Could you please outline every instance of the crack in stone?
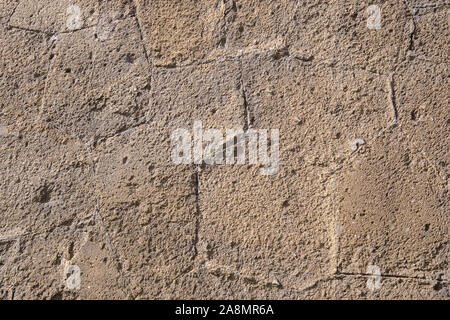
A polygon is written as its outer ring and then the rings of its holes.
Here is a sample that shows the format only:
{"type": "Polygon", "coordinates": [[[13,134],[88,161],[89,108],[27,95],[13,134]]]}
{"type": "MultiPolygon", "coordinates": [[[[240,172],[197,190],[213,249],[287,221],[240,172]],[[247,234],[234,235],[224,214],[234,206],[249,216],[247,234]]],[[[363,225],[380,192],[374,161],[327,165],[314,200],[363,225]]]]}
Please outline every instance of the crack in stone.
{"type": "Polygon", "coordinates": [[[138,8],[136,2],[136,0],[135,0],[132,2],[135,12],[135,17],[136,21],[140,36],[141,43],[143,47],[144,52],[147,62],[149,65],[150,66],[152,65],[150,61],[146,46],[145,44],[143,30],[142,32],[142,28],[138,15],[138,8]]]}
{"type": "Polygon", "coordinates": [[[339,218],[339,214],[337,208],[337,203],[336,199],[337,195],[337,185],[336,178],[334,174],[332,174],[331,177],[332,189],[333,187],[332,206],[333,213],[332,220],[332,226],[331,224],[332,232],[332,239],[330,248],[332,257],[332,263],[335,264],[331,266],[333,274],[335,274],[338,272],[339,256],[340,237],[341,228],[338,223],[339,218]]]}
{"type": "MultiPolygon", "coordinates": [[[[428,279],[424,277],[415,277],[399,275],[382,274],[378,276],[382,278],[395,279],[403,279],[417,281],[437,282],[444,283],[450,283],[450,281],[446,280],[438,279],[428,279]]],[[[362,273],[341,272],[337,272],[336,276],[351,276],[356,277],[373,278],[373,277],[378,275],[362,273]]]]}
{"type": "MultiPolygon", "coordinates": [[[[20,237],[25,236],[30,234],[32,233],[19,233],[21,234],[16,234],[9,236],[4,237],[0,237],[0,242],[4,242],[17,241],[20,237]]],[[[44,232],[38,232],[33,235],[36,235],[44,232]]],[[[49,227],[48,229],[50,229],[49,227]]]]}
{"type": "Polygon", "coordinates": [[[194,243],[193,246],[194,251],[194,255],[192,259],[195,262],[199,254],[198,244],[199,242],[199,235],[201,219],[200,205],[199,188],[199,172],[200,168],[197,164],[194,169],[193,180],[194,186],[195,204],[196,214],[194,243]]]}
{"type": "Polygon", "coordinates": [[[392,123],[395,124],[397,123],[398,119],[398,114],[395,97],[394,82],[394,76],[392,72],[388,77],[389,95],[389,99],[392,109],[393,114],[393,118],[392,123]]]}
{"type": "Polygon", "coordinates": [[[246,93],[245,87],[243,81],[243,66],[241,58],[240,61],[240,80],[239,78],[240,89],[241,95],[243,99],[244,109],[244,121],[246,122],[243,127],[245,133],[248,129],[252,128],[253,123],[253,119],[250,114],[249,106],[246,93]]]}
{"type": "MultiPolygon", "coordinates": [[[[166,65],[157,63],[153,64],[153,68],[168,69],[182,69],[192,67],[196,67],[215,63],[230,62],[235,61],[243,56],[253,56],[262,55],[270,53],[275,53],[281,50],[280,48],[276,47],[265,49],[260,49],[250,46],[242,48],[225,49],[221,50],[221,54],[215,53],[211,55],[205,60],[197,62],[193,62],[185,64],[181,64],[177,65],[173,64],[166,65]]],[[[333,59],[323,59],[317,60],[312,56],[301,56],[294,52],[293,51],[292,57],[298,60],[305,62],[315,62],[314,65],[318,66],[324,65],[332,68],[335,64],[333,59]]]]}
{"type": "MultiPolygon", "coordinates": [[[[40,106],[38,113],[35,118],[38,122],[44,123],[40,118],[40,113],[43,112],[45,100],[45,95],[47,91],[49,78],[52,68],[54,62],[53,58],[50,62],[48,62],[47,68],[47,72],[44,84],[40,106]]],[[[49,40],[51,41],[50,48],[49,52],[50,56],[53,55],[53,51],[56,45],[56,38],[52,37],[49,40]]],[[[45,123],[50,127],[51,127],[50,123],[45,123]]],[[[57,129],[55,129],[59,132],[61,131],[57,129]]],[[[65,134],[62,135],[66,136],[65,134]]]]}
{"type": "Polygon", "coordinates": [[[5,28],[10,30],[13,29],[24,31],[28,32],[35,33],[43,34],[49,37],[50,37],[56,34],[54,34],[46,32],[41,30],[35,29],[25,28],[23,27],[10,25],[9,23],[1,23],[5,28]]]}
{"type": "Polygon", "coordinates": [[[139,31],[141,43],[143,47],[144,54],[148,64],[151,65],[151,64],[147,50],[145,45],[144,40],[143,34],[140,22],[138,17],[137,16],[135,17],[136,21],[139,31]]]}
{"type": "Polygon", "coordinates": [[[165,69],[182,69],[191,67],[195,67],[199,66],[206,65],[219,62],[218,60],[213,59],[209,59],[207,60],[202,61],[195,63],[197,62],[188,63],[190,64],[176,65],[172,64],[168,65],[164,65],[158,64],[157,63],[153,65],[154,68],[165,69]]]}
{"type": "Polygon", "coordinates": [[[260,283],[260,285],[274,287],[280,289],[291,289],[295,291],[299,291],[291,286],[279,284],[279,281],[274,278],[272,279],[266,279],[255,276],[244,274],[228,266],[219,265],[209,262],[208,262],[199,267],[204,269],[213,274],[220,274],[225,275],[230,274],[242,279],[243,280],[255,284],[260,283]]]}
{"type": "Polygon", "coordinates": [[[145,120],[136,124],[119,129],[117,132],[112,135],[95,139],[93,141],[85,143],[88,147],[92,147],[96,148],[97,147],[103,143],[111,139],[128,134],[128,133],[133,132],[139,128],[143,126],[149,125],[146,120],[145,120]]]}
{"type": "Polygon", "coordinates": [[[431,3],[420,5],[413,6],[412,9],[428,9],[430,8],[435,9],[445,7],[450,5],[450,3],[443,2],[441,3],[431,3]]]}
{"type": "MultiPolygon", "coordinates": [[[[36,29],[32,29],[14,25],[10,25],[9,23],[1,23],[5,28],[10,29],[14,29],[29,32],[43,34],[49,37],[57,36],[59,35],[66,34],[70,34],[81,31],[91,29],[96,27],[97,25],[86,26],[75,30],[71,30],[63,31],[52,33],[41,30],[36,29]]],[[[118,19],[117,21],[124,20],[122,19],[118,19]]]]}
{"type": "MultiPolygon", "coordinates": [[[[100,228],[109,245],[112,255],[117,265],[117,269],[122,279],[125,283],[124,285],[129,294],[132,299],[134,298],[132,291],[129,287],[129,282],[127,278],[124,274],[122,268],[122,264],[118,255],[117,250],[112,241],[108,231],[104,223],[104,220],[100,212],[99,201],[99,196],[96,189],[95,192],[96,202],[94,212],[90,219],[97,219],[99,223],[100,228]]],[[[88,153],[91,163],[91,168],[92,178],[96,179],[95,178],[96,174],[95,164],[93,155],[93,151],[89,145],[82,143],[87,149],[88,153]]]]}
{"type": "Polygon", "coordinates": [[[10,24],[9,23],[11,19],[15,13],[21,2],[22,1],[17,1],[17,3],[14,9],[9,17],[7,22],[6,23],[6,24],[10,24]]]}
{"type": "Polygon", "coordinates": [[[416,31],[416,27],[415,16],[417,12],[417,9],[414,8],[412,13],[411,24],[410,38],[408,50],[411,52],[414,52],[414,39],[416,31]]]}
{"type": "MultiPolygon", "coordinates": [[[[97,24],[93,25],[87,26],[79,28],[78,28],[74,30],[69,30],[57,32],[53,34],[52,35],[52,36],[66,34],[72,34],[76,32],[92,29],[96,28],[97,26],[97,24]]],[[[119,19],[115,21],[125,20],[123,19],[119,19]]]]}
{"type": "MultiPolygon", "coordinates": [[[[11,26],[10,21],[12,14],[10,18],[7,22],[4,22],[0,23],[0,24],[6,28],[20,30],[28,32],[37,33],[43,34],[49,37],[52,37],[65,34],[72,34],[81,31],[92,29],[98,27],[98,21],[94,24],[81,27],[74,30],[57,31],[57,32],[52,33],[41,30],[27,28],[16,25],[12,25],[11,26]]],[[[127,16],[119,18],[117,18],[109,23],[113,23],[123,21],[132,18],[136,18],[138,22],[138,26],[140,29],[139,21],[135,15],[129,15],[131,16],[127,16]]],[[[147,55],[145,45],[144,46],[144,51],[147,55]]],[[[14,11],[16,11],[17,7],[16,7],[14,11]]],[[[141,33],[141,37],[142,39],[142,35],[141,33]]],[[[149,59],[146,60],[149,61],[149,59]]]]}
{"type": "MultiPolygon", "coordinates": [[[[207,263],[196,269],[191,270],[187,273],[195,272],[202,268],[213,274],[220,274],[224,275],[231,274],[245,281],[250,281],[251,283],[258,284],[265,286],[269,286],[276,287],[281,290],[290,290],[294,292],[302,292],[316,288],[319,283],[336,280],[342,280],[342,277],[371,278],[376,275],[371,274],[361,273],[339,272],[329,275],[325,275],[312,281],[306,282],[306,285],[302,285],[297,288],[291,285],[277,285],[269,279],[261,278],[244,274],[231,268],[232,267],[218,265],[211,263],[207,263]]],[[[393,279],[413,281],[423,281],[431,284],[434,282],[445,284],[450,284],[449,280],[435,279],[430,279],[419,277],[415,277],[399,275],[381,274],[380,277],[387,279],[393,279]]]]}

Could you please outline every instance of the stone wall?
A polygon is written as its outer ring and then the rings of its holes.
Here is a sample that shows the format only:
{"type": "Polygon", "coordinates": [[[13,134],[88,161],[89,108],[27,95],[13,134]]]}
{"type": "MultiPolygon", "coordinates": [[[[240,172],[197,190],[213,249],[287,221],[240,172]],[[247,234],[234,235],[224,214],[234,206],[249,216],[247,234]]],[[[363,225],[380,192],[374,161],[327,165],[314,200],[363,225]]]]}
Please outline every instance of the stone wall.
{"type": "Polygon", "coordinates": [[[200,0],[35,0],[3,0],[0,5],[0,299],[449,299],[449,108],[448,104],[449,4],[444,1],[200,0]],[[198,152],[193,141],[193,161],[173,163],[174,131],[183,129],[195,138],[194,122],[201,123],[203,132],[216,128],[225,137],[226,129],[237,128],[246,133],[279,131],[277,171],[262,175],[265,164],[246,157],[243,162],[209,164],[195,158],[198,152]]]}

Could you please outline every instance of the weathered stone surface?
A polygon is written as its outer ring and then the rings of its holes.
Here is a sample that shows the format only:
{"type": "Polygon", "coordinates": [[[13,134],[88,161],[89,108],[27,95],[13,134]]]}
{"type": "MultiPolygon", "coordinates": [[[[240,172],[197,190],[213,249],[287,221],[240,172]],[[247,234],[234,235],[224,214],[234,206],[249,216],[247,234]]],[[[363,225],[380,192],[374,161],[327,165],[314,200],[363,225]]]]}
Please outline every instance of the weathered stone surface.
{"type": "Polygon", "coordinates": [[[201,219],[200,236],[206,259],[260,277],[273,277],[293,286],[330,273],[334,267],[332,258],[334,233],[331,190],[327,188],[327,181],[332,171],[352,154],[348,141],[361,136],[368,140],[373,138],[392,120],[392,111],[389,103],[386,79],[372,74],[347,72],[340,74],[330,68],[320,68],[294,58],[264,55],[243,60],[243,85],[249,107],[249,121],[252,129],[280,128],[280,166],[278,175],[271,177],[262,177],[258,166],[225,166],[207,168],[201,171],[199,177],[199,192],[201,219]]]}
{"type": "Polygon", "coordinates": [[[412,46],[413,54],[425,59],[430,60],[436,63],[446,63],[450,52],[448,41],[450,35],[449,30],[449,6],[445,7],[439,7],[438,9],[422,10],[418,9],[414,18],[415,27],[412,46]]]}
{"type": "MultiPolygon", "coordinates": [[[[270,0],[186,0],[38,1],[10,0],[0,2],[0,299],[449,299],[449,212],[448,3],[441,0],[376,1],[270,0]],[[194,126],[201,124],[203,133],[216,128],[225,139],[218,144],[227,147],[226,129],[259,130],[279,130],[279,160],[270,176],[263,174],[269,165],[250,161],[248,151],[243,162],[215,164],[192,157],[200,154],[194,140],[194,126]],[[178,165],[173,157],[176,143],[171,135],[180,128],[190,137],[190,160],[178,165]],[[80,287],[73,287],[79,269],[80,287]]],[[[204,136],[201,153],[205,157],[209,140],[204,136]]]]}
{"type": "Polygon", "coordinates": [[[290,48],[292,54],[302,59],[314,59],[319,60],[332,58],[335,50],[335,40],[337,1],[328,2],[324,1],[309,1],[300,5],[297,1],[292,0],[259,2],[255,1],[171,1],[173,2],[138,0],[137,14],[142,26],[145,42],[153,61],[156,66],[170,66],[191,64],[197,62],[213,60],[223,56],[238,56],[243,53],[251,53],[265,50],[290,48]]]}
{"type": "Polygon", "coordinates": [[[169,1],[159,0],[155,1],[143,0],[137,0],[137,15],[141,25],[144,37],[144,41],[155,66],[169,66],[190,64],[203,59],[214,46],[213,39],[215,24],[223,18],[217,2],[205,0],[169,1]]]}
{"type": "Polygon", "coordinates": [[[104,137],[113,135],[143,121],[148,104],[148,100],[150,81],[150,67],[146,59],[140,39],[139,31],[135,19],[130,18],[123,20],[115,21],[110,24],[111,29],[104,29],[92,28],[69,34],[64,34],[57,36],[53,57],[47,82],[44,100],[41,110],[41,117],[56,126],[66,133],[79,138],[85,142],[92,142],[104,137]]]}
{"type": "Polygon", "coordinates": [[[337,23],[338,1],[306,1],[302,2],[287,0],[282,1],[224,1],[220,8],[225,19],[217,24],[215,35],[216,45],[219,49],[224,47],[225,51],[240,49],[246,52],[257,52],[261,50],[274,49],[289,50],[290,54],[301,59],[314,60],[318,61],[333,58],[335,51],[335,38],[337,23]]]}
{"type": "Polygon", "coordinates": [[[38,114],[42,99],[48,67],[51,43],[48,38],[39,33],[7,28],[0,24],[0,31],[2,35],[0,39],[0,47],[2,59],[0,73],[0,107],[2,111],[9,109],[19,109],[34,116],[38,114]]]}
{"type": "Polygon", "coordinates": [[[97,25],[101,25],[107,23],[132,16],[135,12],[135,8],[130,0],[115,0],[109,1],[93,0],[79,0],[75,1],[67,0],[41,0],[39,1],[7,1],[1,4],[0,11],[2,14],[1,22],[4,18],[8,22],[10,26],[52,34],[64,32],[69,32],[97,25]]]}
{"type": "Polygon", "coordinates": [[[380,287],[372,289],[377,280],[369,277],[355,276],[337,276],[334,280],[324,284],[323,287],[328,288],[332,286],[334,288],[331,290],[333,299],[350,299],[373,300],[399,299],[408,300],[439,300],[448,299],[449,293],[448,283],[438,281],[414,279],[382,277],[380,279],[380,287]]]}
{"type": "Polygon", "coordinates": [[[423,9],[427,10],[429,9],[438,8],[442,7],[446,5],[446,1],[444,0],[406,0],[408,1],[404,1],[409,5],[410,8],[423,9]]]}
{"type": "Polygon", "coordinates": [[[354,1],[342,2],[340,6],[338,36],[338,40],[337,44],[338,48],[337,56],[341,63],[351,68],[362,69],[374,72],[387,74],[394,71],[398,64],[406,59],[409,48],[411,28],[411,13],[408,6],[402,1],[381,1],[354,1]],[[379,15],[376,8],[369,12],[368,7],[375,4],[379,9],[379,15]],[[379,17],[379,28],[376,27],[378,21],[377,17],[379,17]]]}
{"type": "Polygon", "coordinates": [[[118,19],[122,19],[136,15],[135,14],[135,6],[133,0],[111,0],[107,1],[99,1],[100,22],[105,16],[113,21],[118,19]]]}
{"type": "Polygon", "coordinates": [[[384,277],[380,278],[380,287],[375,288],[372,283],[376,283],[377,280],[368,276],[348,276],[338,275],[312,281],[301,287],[297,288],[282,286],[277,286],[265,279],[256,279],[250,276],[244,275],[219,267],[210,266],[203,269],[193,271],[173,282],[171,286],[172,292],[164,297],[168,299],[276,299],[354,299],[364,300],[385,299],[432,299],[439,300],[446,299],[449,295],[448,283],[440,281],[384,277]]]}
{"type": "Polygon", "coordinates": [[[148,116],[156,126],[163,128],[169,133],[178,128],[185,128],[192,131],[193,121],[202,121],[204,128],[232,128],[236,126],[244,126],[246,120],[244,116],[245,108],[241,85],[241,71],[239,62],[210,63],[194,67],[168,69],[162,68],[154,68],[152,74],[152,81],[151,104],[148,116]]]}
{"type": "Polygon", "coordinates": [[[202,254],[200,262],[209,262],[214,264],[223,265],[254,277],[276,280],[285,285],[298,286],[304,282],[332,272],[332,259],[330,255],[332,244],[332,240],[328,229],[330,225],[327,219],[330,213],[330,196],[324,188],[314,186],[312,181],[320,178],[319,173],[313,171],[303,172],[303,177],[299,178],[295,173],[301,169],[297,166],[293,167],[282,166],[277,176],[283,178],[279,180],[273,177],[262,176],[258,167],[244,166],[237,168],[225,165],[219,168],[203,169],[199,176],[200,223],[199,234],[199,247],[202,254]]]}
{"type": "Polygon", "coordinates": [[[140,298],[157,298],[166,292],[171,282],[193,268],[197,252],[198,208],[197,208],[195,172],[193,165],[175,165],[171,159],[171,133],[178,128],[190,128],[194,119],[205,120],[204,125],[243,122],[238,109],[243,107],[237,81],[239,76],[237,65],[209,64],[197,68],[153,69],[152,100],[149,117],[153,122],[149,125],[143,125],[135,129],[101,143],[95,151],[96,163],[97,188],[99,192],[99,207],[106,228],[109,232],[134,296],[140,298]]]}
{"type": "Polygon", "coordinates": [[[4,23],[8,22],[10,18],[13,13],[19,2],[19,0],[5,0],[0,3],[0,23],[4,23]]]}
{"type": "Polygon", "coordinates": [[[99,200],[99,210],[119,258],[123,272],[129,283],[134,297],[145,298],[158,298],[167,285],[186,270],[191,268],[195,254],[196,224],[196,211],[194,187],[193,170],[190,166],[176,166],[170,164],[170,141],[164,133],[153,130],[147,126],[143,126],[128,134],[109,139],[95,150],[97,187],[99,200]]]}
{"type": "Polygon", "coordinates": [[[170,286],[163,298],[168,299],[297,299],[301,296],[297,290],[289,288],[279,287],[275,285],[271,281],[257,280],[254,276],[238,274],[223,267],[208,266],[199,270],[194,270],[176,279],[170,286]]]}
{"type": "Polygon", "coordinates": [[[61,32],[74,30],[93,25],[96,21],[98,13],[98,2],[89,0],[77,0],[75,3],[70,0],[44,0],[40,1],[20,1],[9,21],[10,26],[39,31],[51,34],[61,32]]]}
{"type": "Polygon", "coordinates": [[[1,219],[0,224],[0,235],[8,237],[28,233],[33,233],[65,225],[71,225],[79,219],[85,218],[91,214],[95,204],[95,199],[89,190],[93,189],[92,167],[86,147],[75,140],[62,135],[59,131],[53,129],[33,119],[29,119],[20,114],[13,115],[9,112],[5,115],[1,113],[0,120],[2,133],[0,137],[0,154],[2,160],[0,164],[1,219]]]}
{"type": "Polygon", "coordinates": [[[449,69],[447,64],[437,64],[417,59],[402,66],[394,79],[394,85],[396,94],[395,98],[398,106],[399,116],[399,120],[403,126],[408,128],[407,133],[412,137],[411,143],[423,153],[435,173],[439,176],[442,181],[448,180],[450,176],[450,168],[448,162],[450,158],[449,149],[449,131],[448,98],[447,89],[449,86],[449,80],[447,76],[449,69]]]}
{"type": "Polygon", "coordinates": [[[445,236],[448,232],[449,223],[448,216],[448,189],[436,176],[427,160],[414,145],[408,130],[400,127],[388,130],[385,134],[362,149],[350,165],[339,172],[336,178],[336,204],[339,216],[337,222],[339,228],[338,247],[338,270],[345,273],[364,274],[369,265],[379,266],[382,274],[441,279],[448,279],[448,240],[445,236]]]}
{"type": "Polygon", "coordinates": [[[117,266],[107,242],[92,218],[90,221],[80,222],[75,229],[66,227],[59,227],[52,230],[34,234],[28,234],[6,239],[0,239],[0,250],[2,254],[2,261],[0,265],[0,276],[2,280],[2,290],[0,298],[6,299],[123,299],[127,297],[117,266]],[[72,271],[69,267],[78,268],[80,277],[79,289],[76,282],[71,282],[72,271]]]}
{"type": "Polygon", "coordinates": [[[254,128],[280,128],[281,154],[287,160],[280,160],[280,165],[289,167],[300,166],[306,170],[311,166],[322,169],[324,173],[342,165],[343,161],[351,156],[353,151],[350,143],[354,140],[360,138],[367,142],[374,138],[392,122],[394,117],[390,99],[389,78],[362,71],[350,71],[324,66],[320,66],[289,57],[279,58],[270,54],[244,59],[243,79],[249,107],[249,120],[254,128]]]}

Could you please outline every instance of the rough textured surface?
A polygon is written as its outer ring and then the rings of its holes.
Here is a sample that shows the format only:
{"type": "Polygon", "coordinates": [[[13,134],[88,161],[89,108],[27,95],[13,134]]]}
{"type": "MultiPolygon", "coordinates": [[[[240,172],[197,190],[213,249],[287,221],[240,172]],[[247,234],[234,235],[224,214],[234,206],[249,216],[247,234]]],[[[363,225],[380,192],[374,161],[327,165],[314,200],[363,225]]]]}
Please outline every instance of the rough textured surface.
{"type": "Polygon", "coordinates": [[[98,209],[115,250],[128,287],[134,298],[159,298],[168,284],[192,267],[195,254],[196,228],[196,201],[192,167],[167,165],[165,156],[170,157],[170,140],[164,138],[164,131],[153,130],[145,125],[129,134],[109,139],[95,150],[96,180],[99,200],[98,209]]]}
{"type": "Polygon", "coordinates": [[[8,21],[13,13],[18,4],[19,0],[5,0],[0,3],[0,21],[1,23],[8,22],[8,21]]]}
{"type": "Polygon", "coordinates": [[[336,176],[336,199],[338,217],[337,222],[340,228],[338,247],[338,269],[344,273],[356,274],[364,273],[368,265],[383,266],[382,274],[416,277],[426,276],[435,279],[448,279],[448,233],[449,223],[446,205],[448,195],[446,186],[436,175],[428,161],[414,145],[407,129],[401,126],[395,130],[389,130],[381,137],[370,145],[361,149],[358,158],[336,176]]]}
{"type": "Polygon", "coordinates": [[[39,232],[57,227],[76,223],[76,219],[81,219],[90,215],[96,199],[85,192],[93,187],[91,175],[92,168],[87,150],[84,145],[72,138],[66,136],[35,120],[31,120],[18,116],[12,122],[11,112],[6,119],[2,115],[2,144],[0,148],[1,160],[1,212],[0,233],[8,236],[39,232]]]}
{"type": "Polygon", "coordinates": [[[42,119],[58,127],[69,135],[77,137],[85,142],[94,142],[101,138],[113,135],[131,126],[139,124],[144,120],[145,112],[148,107],[149,98],[150,67],[140,40],[140,36],[136,21],[132,18],[110,22],[109,28],[96,27],[69,34],[63,34],[56,37],[42,106],[40,111],[42,119]]]}
{"type": "Polygon", "coordinates": [[[449,134],[448,77],[449,5],[442,1],[339,1],[249,0],[185,1],[177,0],[51,1],[5,0],[0,6],[0,299],[449,299],[449,134]],[[206,129],[279,130],[279,171],[274,175],[261,175],[262,164],[175,164],[171,158],[174,145],[171,136],[176,129],[187,129],[190,134],[197,120],[206,129]]]}
{"type": "Polygon", "coordinates": [[[395,70],[396,66],[400,63],[405,60],[409,47],[411,27],[411,13],[404,1],[341,1],[340,10],[338,35],[338,56],[341,63],[351,69],[355,68],[367,70],[373,72],[387,74],[395,70]],[[374,11],[368,12],[367,10],[370,5],[377,5],[380,11],[379,29],[368,29],[368,21],[376,20],[377,15],[374,11]]]}
{"type": "Polygon", "coordinates": [[[50,55],[51,44],[48,38],[41,34],[37,33],[24,31],[19,29],[12,29],[0,24],[2,36],[0,40],[1,47],[2,65],[0,81],[0,104],[2,113],[19,109],[36,117],[40,107],[45,86],[45,81],[49,66],[48,62],[50,55]]]}

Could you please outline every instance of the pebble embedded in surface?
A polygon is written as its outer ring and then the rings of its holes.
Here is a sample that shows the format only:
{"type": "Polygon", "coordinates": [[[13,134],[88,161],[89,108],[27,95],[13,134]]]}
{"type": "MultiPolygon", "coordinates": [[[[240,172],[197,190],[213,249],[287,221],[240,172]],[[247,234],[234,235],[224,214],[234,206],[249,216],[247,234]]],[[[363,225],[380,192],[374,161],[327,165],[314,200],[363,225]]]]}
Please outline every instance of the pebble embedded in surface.
{"type": "Polygon", "coordinates": [[[356,151],[359,147],[365,144],[365,141],[363,139],[359,138],[354,140],[353,140],[349,142],[350,147],[352,151],[356,151]]]}

